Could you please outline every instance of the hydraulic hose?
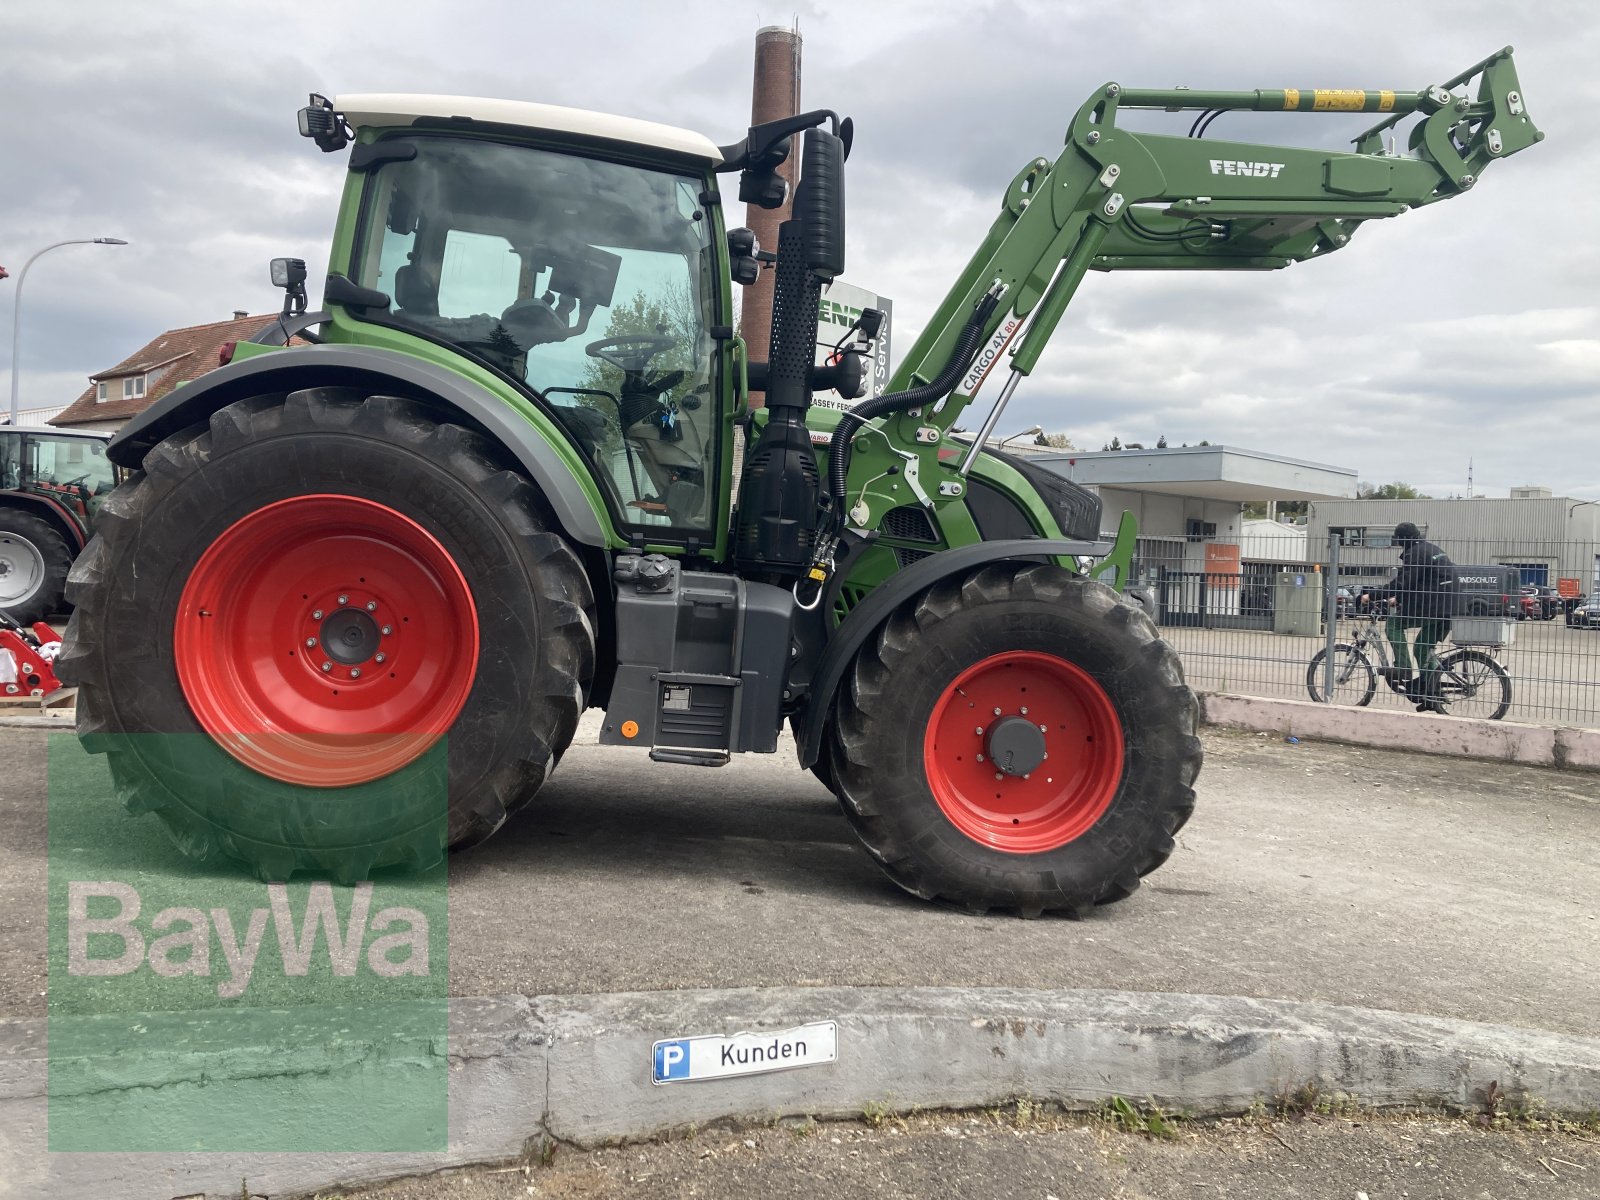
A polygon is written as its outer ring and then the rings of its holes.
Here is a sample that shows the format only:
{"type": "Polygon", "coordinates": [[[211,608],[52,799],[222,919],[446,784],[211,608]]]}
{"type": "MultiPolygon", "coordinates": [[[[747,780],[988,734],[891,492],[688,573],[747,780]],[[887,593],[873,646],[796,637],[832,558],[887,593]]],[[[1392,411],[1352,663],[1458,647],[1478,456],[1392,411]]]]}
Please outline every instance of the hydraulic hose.
{"type": "Polygon", "coordinates": [[[829,446],[829,490],[837,505],[846,495],[851,440],[858,429],[876,417],[937,402],[949,394],[970,366],[982,339],[984,326],[999,302],[999,289],[992,289],[981,298],[959,336],[944,369],[931,381],[921,386],[869,399],[849,410],[834,429],[829,446]]]}

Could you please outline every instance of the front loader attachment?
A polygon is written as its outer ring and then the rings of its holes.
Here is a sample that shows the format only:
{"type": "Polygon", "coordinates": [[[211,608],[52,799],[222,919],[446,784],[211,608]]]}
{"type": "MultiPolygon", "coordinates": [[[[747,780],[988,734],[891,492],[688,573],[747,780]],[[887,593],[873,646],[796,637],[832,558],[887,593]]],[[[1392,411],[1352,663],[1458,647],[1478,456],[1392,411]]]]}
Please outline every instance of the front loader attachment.
{"type": "MultiPolygon", "coordinates": [[[[964,321],[984,292],[999,283],[1007,295],[985,330],[992,335],[1003,323],[1018,331],[1009,365],[1022,376],[1030,373],[1086,272],[1137,269],[1274,269],[1344,248],[1365,221],[1395,216],[1472,190],[1490,164],[1543,140],[1528,113],[1509,46],[1442,83],[1415,90],[1292,88],[1237,91],[1129,89],[1108,82],[1077,111],[1057,159],[1034,159],[1014,177],[988,235],[890,381],[891,390],[915,385],[947,358],[964,321]],[[1212,120],[1230,111],[1380,115],[1383,119],[1353,139],[1354,149],[1345,152],[1217,140],[1204,136],[1212,120]],[[1198,113],[1187,137],[1128,131],[1118,126],[1118,116],[1127,109],[1198,113]],[[1401,122],[1417,120],[1398,149],[1401,122]]],[[[964,404],[959,394],[937,414],[941,425],[953,424],[964,404]]]]}
{"type": "Polygon", "coordinates": [[[1121,90],[1113,83],[1081,109],[1069,138],[1104,147],[1115,112],[1130,109],[1199,110],[1188,137],[1139,134],[1136,140],[1154,161],[1138,181],[1119,179],[1128,205],[1124,220],[1108,232],[1093,269],[1271,269],[1344,247],[1365,220],[1392,216],[1470,191],[1490,163],[1526,148],[1544,137],[1527,115],[1509,46],[1444,83],[1412,92],[1357,89],[1288,89],[1241,92],[1121,90]],[[1265,112],[1379,113],[1387,116],[1353,140],[1355,151],[1343,153],[1209,140],[1203,135],[1218,115],[1239,110],[1265,112]],[[1394,128],[1414,115],[1405,153],[1396,152],[1394,128]],[[1454,91],[1477,79],[1475,99],[1454,91]]]}

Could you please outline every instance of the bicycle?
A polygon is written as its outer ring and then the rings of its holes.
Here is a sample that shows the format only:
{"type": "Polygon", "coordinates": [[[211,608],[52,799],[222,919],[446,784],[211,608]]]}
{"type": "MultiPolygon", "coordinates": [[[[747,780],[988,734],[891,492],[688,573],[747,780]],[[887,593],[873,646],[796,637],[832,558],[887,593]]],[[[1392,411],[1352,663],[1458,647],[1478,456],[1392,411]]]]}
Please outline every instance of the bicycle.
{"type": "MultiPolygon", "coordinates": [[[[1429,700],[1440,714],[1496,720],[1505,716],[1511,701],[1510,674],[1492,655],[1473,648],[1457,648],[1439,657],[1436,651],[1431,659],[1438,674],[1439,692],[1429,700]]],[[[1373,699],[1380,673],[1394,693],[1414,699],[1403,680],[1395,678],[1383,620],[1376,612],[1358,617],[1352,641],[1337,643],[1333,648],[1334,659],[1331,695],[1334,703],[1366,707],[1373,699]],[[1374,670],[1373,658],[1383,670],[1374,670]]],[[[1326,678],[1326,650],[1317,651],[1308,665],[1306,683],[1312,701],[1322,702],[1326,678]]]]}

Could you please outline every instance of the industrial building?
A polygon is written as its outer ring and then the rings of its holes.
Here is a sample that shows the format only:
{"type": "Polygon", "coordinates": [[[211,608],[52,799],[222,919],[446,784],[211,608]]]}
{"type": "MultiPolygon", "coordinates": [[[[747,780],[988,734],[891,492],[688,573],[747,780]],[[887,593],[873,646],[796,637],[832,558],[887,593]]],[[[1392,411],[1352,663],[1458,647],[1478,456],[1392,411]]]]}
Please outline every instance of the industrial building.
{"type": "Polygon", "coordinates": [[[1508,498],[1389,500],[1322,500],[1311,503],[1307,527],[1308,552],[1319,557],[1326,557],[1330,531],[1339,533],[1340,576],[1359,580],[1384,578],[1398,559],[1390,539],[1396,523],[1411,521],[1457,562],[1515,566],[1525,584],[1557,586],[1570,595],[1590,593],[1600,578],[1600,502],[1553,496],[1549,487],[1515,487],[1508,498]]]}

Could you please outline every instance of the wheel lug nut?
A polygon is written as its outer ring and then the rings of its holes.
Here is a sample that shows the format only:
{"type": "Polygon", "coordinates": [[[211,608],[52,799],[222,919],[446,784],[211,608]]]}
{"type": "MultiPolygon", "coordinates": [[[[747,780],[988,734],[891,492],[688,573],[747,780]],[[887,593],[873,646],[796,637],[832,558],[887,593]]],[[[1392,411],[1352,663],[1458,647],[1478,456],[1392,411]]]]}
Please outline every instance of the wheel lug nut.
{"type": "Polygon", "coordinates": [[[306,639],[305,645],[309,648],[314,648],[317,644],[317,638],[311,637],[306,639]]]}
{"type": "Polygon", "coordinates": [[[383,664],[386,660],[386,656],[382,653],[377,653],[374,660],[378,664],[383,664]]]}
{"type": "Polygon", "coordinates": [[[329,661],[325,661],[321,666],[321,670],[324,672],[331,672],[332,668],[332,663],[329,661]]]}
{"type": "Polygon", "coordinates": [[[976,761],[980,762],[980,763],[984,761],[984,755],[978,754],[976,757],[976,761]]]}
{"type": "Polygon", "coordinates": [[[1042,724],[1038,726],[1041,733],[1047,733],[1048,729],[1047,725],[1042,724]]]}
{"type": "Polygon", "coordinates": [[[384,636],[389,636],[392,632],[392,626],[388,625],[381,626],[381,634],[384,636]]]}
{"type": "Polygon", "coordinates": [[[1028,713],[1028,709],[1025,705],[1019,709],[1020,715],[1026,716],[1028,713]]]}
{"type": "Polygon", "coordinates": [[[365,607],[367,611],[370,612],[375,611],[377,606],[376,601],[368,601],[365,607]]]}
{"type": "Polygon", "coordinates": [[[1002,715],[1002,709],[998,707],[993,709],[993,715],[998,716],[1002,715]]]}
{"type": "Polygon", "coordinates": [[[348,595],[340,595],[337,599],[337,603],[342,606],[348,603],[348,595]]]}
{"type": "Polygon", "coordinates": [[[980,726],[975,728],[975,735],[979,736],[983,735],[984,731],[983,727],[980,726]]]}
{"type": "Polygon", "coordinates": [[[323,610],[317,609],[311,613],[313,620],[321,620],[324,615],[323,610]]]}
{"type": "Polygon", "coordinates": [[[1003,780],[1004,776],[1001,772],[996,772],[994,778],[998,781],[1003,780]]]}
{"type": "Polygon", "coordinates": [[[360,668],[352,668],[350,674],[352,679],[359,678],[362,673],[360,668]]]}

